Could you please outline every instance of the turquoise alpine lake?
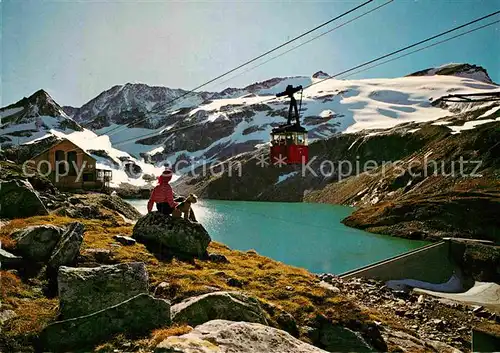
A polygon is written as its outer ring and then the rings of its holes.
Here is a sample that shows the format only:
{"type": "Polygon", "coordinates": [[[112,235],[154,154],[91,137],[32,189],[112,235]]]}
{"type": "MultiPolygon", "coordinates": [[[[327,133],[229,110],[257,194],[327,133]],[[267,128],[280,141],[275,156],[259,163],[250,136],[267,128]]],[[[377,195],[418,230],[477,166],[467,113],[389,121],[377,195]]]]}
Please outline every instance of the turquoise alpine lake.
{"type": "MultiPolygon", "coordinates": [[[[200,200],[193,207],[197,219],[207,230],[213,240],[223,243],[233,249],[244,251],[254,249],[260,254],[293,266],[305,268],[314,273],[330,273],[339,274],[428,244],[428,242],[411,240],[369,233],[364,231],[347,227],[340,222],[355,210],[350,207],[336,205],[301,203],[255,202],[208,200],[200,200]]],[[[147,212],[147,200],[126,200],[144,214],[147,212]]]]}

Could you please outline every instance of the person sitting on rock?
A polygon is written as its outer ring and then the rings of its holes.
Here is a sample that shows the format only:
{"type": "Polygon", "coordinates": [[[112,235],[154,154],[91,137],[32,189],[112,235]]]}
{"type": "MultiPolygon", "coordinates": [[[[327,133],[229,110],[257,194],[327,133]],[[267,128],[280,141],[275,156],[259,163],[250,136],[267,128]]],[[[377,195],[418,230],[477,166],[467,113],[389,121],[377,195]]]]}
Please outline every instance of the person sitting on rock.
{"type": "Polygon", "coordinates": [[[152,212],[153,204],[156,203],[157,210],[161,213],[165,215],[170,215],[177,206],[178,205],[174,198],[172,187],[169,184],[170,180],[172,179],[173,173],[170,168],[166,168],[162,174],[158,179],[159,184],[154,188],[149,199],[147,207],[148,212],[152,212]]]}

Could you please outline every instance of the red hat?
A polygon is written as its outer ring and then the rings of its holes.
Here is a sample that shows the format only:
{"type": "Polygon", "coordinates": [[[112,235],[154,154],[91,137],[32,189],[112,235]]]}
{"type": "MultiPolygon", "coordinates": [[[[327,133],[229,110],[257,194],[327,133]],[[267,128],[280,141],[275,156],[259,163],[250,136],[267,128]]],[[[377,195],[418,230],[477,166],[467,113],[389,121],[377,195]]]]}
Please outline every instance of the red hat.
{"type": "Polygon", "coordinates": [[[163,171],[162,175],[167,176],[171,176],[173,173],[172,169],[168,167],[165,167],[164,171],[163,171]]]}
{"type": "Polygon", "coordinates": [[[158,178],[158,181],[160,184],[167,183],[170,181],[173,175],[173,172],[171,168],[167,167],[166,167],[164,171],[162,173],[158,178]]]}

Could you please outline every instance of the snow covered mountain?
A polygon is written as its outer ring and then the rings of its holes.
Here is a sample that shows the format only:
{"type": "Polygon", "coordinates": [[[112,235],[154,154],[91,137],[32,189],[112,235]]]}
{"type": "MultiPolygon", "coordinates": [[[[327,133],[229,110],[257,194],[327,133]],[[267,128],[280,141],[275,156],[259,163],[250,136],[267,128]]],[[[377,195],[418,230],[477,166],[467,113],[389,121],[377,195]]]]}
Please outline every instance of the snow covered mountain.
{"type": "Polygon", "coordinates": [[[0,143],[4,145],[9,143],[14,144],[20,144],[42,136],[52,129],[69,132],[76,131],[81,131],[82,127],[68,116],[58,104],[52,99],[48,93],[43,90],[39,90],[29,97],[25,97],[19,101],[15,103],[0,109],[1,124],[0,127],[0,143]]]}
{"type": "MultiPolygon", "coordinates": [[[[288,111],[288,102],[286,98],[274,98],[275,94],[284,90],[288,84],[307,86],[315,84],[303,91],[301,112],[302,122],[309,132],[309,140],[324,139],[336,134],[391,128],[400,123],[431,121],[470,107],[457,105],[435,105],[431,103],[440,97],[453,93],[473,93],[500,90],[499,86],[493,83],[483,68],[466,64],[450,64],[434,69],[428,69],[405,77],[390,79],[339,80],[333,79],[322,81],[329,75],[320,71],[309,77],[301,76],[270,79],[241,88],[229,88],[217,93],[207,93],[203,96],[187,96],[180,106],[173,105],[170,110],[149,119],[160,122],[152,129],[131,125],[135,121],[142,120],[140,115],[134,120],[126,120],[122,125],[116,122],[95,131],[106,134],[110,130],[109,136],[114,146],[124,150],[135,156],[141,156],[154,163],[168,163],[174,165],[182,159],[184,168],[181,172],[202,164],[223,160],[254,149],[267,142],[271,128],[285,122],[288,111]]],[[[300,98],[300,92],[295,97],[300,98]]]]}
{"type": "MultiPolygon", "coordinates": [[[[272,128],[285,122],[289,104],[287,98],[276,98],[275,94],[284,90],[288,84],[308,87],[302,93],[301,121],[308,131],[309,140],[326,139],[336,134],[364,131],[368,134],[381,129],[388,129],[402,123],[432,121],[470,109],[476,109],[473,105],[433,104],[436,99],[452,93],[468,93],[500,91],[500,87],[492,82],[484,68],[467,64],[450,64],[435,68],[423,70],[404,77],[389,79],[367,79],[357,80],[333,79],[323,80],[329,76],[321,70],[310,77],[302,76],[274,78],[241,88],[228,88],[220,92],[205,92],[189,94],[185,90],[150,86],[143,84],[126,84],[109,89],[79,108],[67,107],[62,108],[54,104],[58,118],[86,128],[80,135],[92,140],[90,134],[95,133],[108,140],[104,149],[112,148],[126,152],[138,162],[142,160],[160,167],[167,163],[174,165],[182,160],[184,165],[177,171],[182,173],[203,164],[224,160],[266,145],[272,128]],[[183,96],[172,104],[167,104],[170,100],[183,96]]],[[[23,121],[19,112],[17,105],[2,108],[10,122],[15,122],[17,130],[23,121]]],[[[33,134],[20,142],[27,142],[44,134],[33,134]]],[[[297,92],[296,97],[300,100],[301,94],[297,92]]]]}
{"type": "Polygon", "coordinates": [[[0,109],[1,118],[0,137],[0,144],[4,150],[14,149],[9,153],[22,158],[30,158],[47,148],[58,140],[66,138],[71,141],[93,156],[98,162],[98,167],[102,169],[113,169],[113,174],[112,186],[116,187],[126,184],[139,187],[148,184],[148,180],[154,180],[154,176],[161,172],[162,168],[156,168],[152,165],[135,159],[127,153],[113,148],[107,136],[99,136],[90,130],[86,129],[69,117],[47,92],[40,90],[32,95],[13,104],[0,109]],[[135,173],[131,173],[132,167],[135,173]]]}
{"type": "MultiPolygon", "coordinates": [[[[108,126],[113,123],[118,124],[127,124],[134,121],[146,119],[143,123],[136,125],[150,128],[162,124],[158,121],[158,117],[165,116],[172,108],[166,103],[187,93],[187,91],[180,89],[174,89],[158,86],[150,86],[138,83],[128,83],[124,85],[117,85],[103,92],[80,108],[67,106],[63,108],[74,120],[94,129],[98,129],[108,126]]],[[[200,104],[208,97],[213,94],[203,92],[192,94],[185,100],[181,99],[177,101],[175,107],[179,108],[186,105],[190,106],[200,104]]]]}

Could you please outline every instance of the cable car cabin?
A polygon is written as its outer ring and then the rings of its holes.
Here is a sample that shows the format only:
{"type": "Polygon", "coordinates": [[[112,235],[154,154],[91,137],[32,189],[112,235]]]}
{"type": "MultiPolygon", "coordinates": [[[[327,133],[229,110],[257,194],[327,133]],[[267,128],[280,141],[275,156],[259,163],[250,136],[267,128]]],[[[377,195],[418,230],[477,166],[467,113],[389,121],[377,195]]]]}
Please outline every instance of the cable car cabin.
{"type": "Polygon", "coordinates": [[[273,129],[271,135],[271,146],[270,155],[272,164],[304,164],[308,162],[307,132],[303,127],[294,125],[287,125],[289,126],[280,127],[273,129]]]}

